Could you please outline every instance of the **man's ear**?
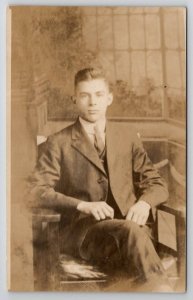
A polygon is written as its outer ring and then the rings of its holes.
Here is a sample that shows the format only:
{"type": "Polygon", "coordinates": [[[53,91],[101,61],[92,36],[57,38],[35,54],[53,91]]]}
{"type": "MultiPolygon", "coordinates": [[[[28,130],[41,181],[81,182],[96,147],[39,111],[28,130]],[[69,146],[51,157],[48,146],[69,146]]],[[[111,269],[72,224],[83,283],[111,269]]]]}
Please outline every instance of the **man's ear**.
{"type": "Polygon", "coordinates": [[[110,92],[108,96],[108,106],[110,106],[112,104],[113,100],[113,93],[110,92]]]}

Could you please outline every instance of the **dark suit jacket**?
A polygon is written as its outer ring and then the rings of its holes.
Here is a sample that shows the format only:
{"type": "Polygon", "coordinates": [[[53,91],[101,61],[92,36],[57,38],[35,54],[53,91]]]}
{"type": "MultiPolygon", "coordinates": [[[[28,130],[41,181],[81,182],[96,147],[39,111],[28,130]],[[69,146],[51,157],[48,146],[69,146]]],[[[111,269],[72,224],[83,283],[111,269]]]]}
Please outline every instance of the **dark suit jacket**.
{"type": "Polygon", "coordinates": [[[49,137],[41,154],[34,172],[30,178],[30,192],[28,196],[32,203],[32,206],[50,207],[59,210],[62,214],[63,218],[60,242],[62,241],[61,250],[67,251],[71,254],[81,253],[81,245],[88,230],[96,221],[92,217],[88,217],[79,212],[76,208],[80,201],[106,201],[109,187],[123,217],[126,215],[130,207],[139,199],[146,201],[152,206],[152,213],[157,205],[167,200],[168,194],[166,184],[157,171],[155,170],[144,149],[141,142],[133,128],[128,129],[128,124],[107,122],[106,129],[106,154],[108,170],[108,176],[105,170],[102,163],[99,158],[98,154],[81,125],[79,121],[49,137]]]}
{"type": "Polygon", "coordinates": [[[143,200],[149,203],[153,209],[159,204],[167,200],[168,194],[166,184],[159,174],[154,168],[143,147],[141,142],[133,128],[128,129],[128,124],[107,122],[106,129],[106,152],[109,177],[106,173],[96,151],[87,136],[79,121],[49,137],[46,143],[45,148],[39,159],[35,170],[31,178],[31,194],[39,206],[58,208],[67,212],[69,218],[74,219],[80,218],[80,214],[76,208],[80,201],[106,201],[108,190],[108,179],[113,196],[123,216],[125,216],[132,205],[139,199],[143,200]],[[136,197],[136,188],[138,191],[138,199],[136,197]]]}

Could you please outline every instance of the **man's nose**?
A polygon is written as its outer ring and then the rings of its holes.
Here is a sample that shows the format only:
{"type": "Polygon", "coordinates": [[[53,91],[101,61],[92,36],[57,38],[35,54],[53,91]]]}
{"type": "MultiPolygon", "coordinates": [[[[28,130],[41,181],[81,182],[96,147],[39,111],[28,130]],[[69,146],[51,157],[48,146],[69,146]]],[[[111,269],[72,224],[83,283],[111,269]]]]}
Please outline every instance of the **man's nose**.
{"type": "Polygon", "coordinates": [[[90,99],[89,104],[92,105],[96,105],[96,101],[97,101],[96,97],[93,95],[91,95],[89,101],[90,99]]]}

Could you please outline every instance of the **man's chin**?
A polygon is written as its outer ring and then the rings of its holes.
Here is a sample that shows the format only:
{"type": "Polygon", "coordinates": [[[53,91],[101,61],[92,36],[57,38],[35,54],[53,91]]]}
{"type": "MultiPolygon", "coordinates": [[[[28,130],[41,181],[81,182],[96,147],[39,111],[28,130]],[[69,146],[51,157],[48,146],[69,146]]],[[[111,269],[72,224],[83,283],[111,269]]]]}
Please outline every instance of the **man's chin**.
{"type": "Polygon", "coordinates": [[[91,116],[86,117],[88,116],[81,116],[84,120],[91,123],[95,123],[101,119],[103,119],[101,117],[91,116]]]}

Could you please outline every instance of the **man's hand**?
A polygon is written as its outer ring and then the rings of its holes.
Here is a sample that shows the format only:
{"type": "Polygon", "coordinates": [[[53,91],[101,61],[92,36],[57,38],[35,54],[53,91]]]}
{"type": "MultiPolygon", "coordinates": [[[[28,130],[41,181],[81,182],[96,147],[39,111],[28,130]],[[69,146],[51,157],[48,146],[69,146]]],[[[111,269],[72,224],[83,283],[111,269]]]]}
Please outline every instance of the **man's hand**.
{"type": "Polygon", "coordinates": [[[83,201],[78,204],[77,208],[80,212],[85,213],[85,214],[94,216],[95,219],[99,221],[99,220],[103,220],[108,218],[113,219],[114,215],[114,211],[112,207],[110,206],[105,202],[99,201],[101,202],[89,202],[83,201]]]}
{"type": "Polygon", "coordinates": [[[138,224],[139,225],[145,225],[147,220],[149,216],[149,212],[151,207],[148,203],[142,200],[140,200],[130,208],[127,214],[126,219],[126,220],[130,220],[138,224]]]}

